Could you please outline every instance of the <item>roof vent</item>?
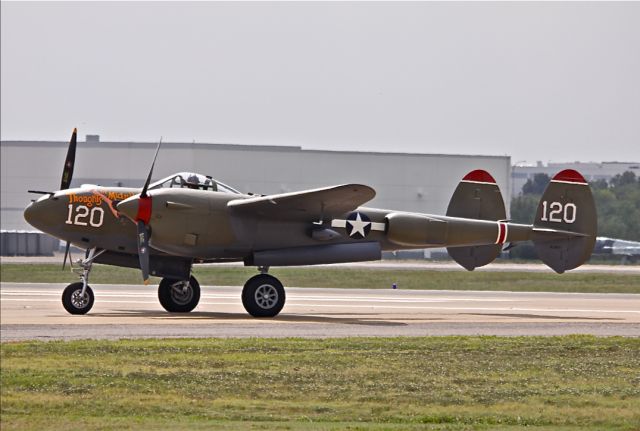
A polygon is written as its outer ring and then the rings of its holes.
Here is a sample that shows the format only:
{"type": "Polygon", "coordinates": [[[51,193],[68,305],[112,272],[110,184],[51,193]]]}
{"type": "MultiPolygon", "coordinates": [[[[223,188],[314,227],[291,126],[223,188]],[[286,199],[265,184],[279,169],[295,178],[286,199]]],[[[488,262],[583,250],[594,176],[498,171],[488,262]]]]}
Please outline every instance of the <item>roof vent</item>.
{"type": "Polygon", "coordinates": [[[100,136],[98,135],[86,135],[85,140],[86,143],[99,143],[100,141],[100,136]]]}

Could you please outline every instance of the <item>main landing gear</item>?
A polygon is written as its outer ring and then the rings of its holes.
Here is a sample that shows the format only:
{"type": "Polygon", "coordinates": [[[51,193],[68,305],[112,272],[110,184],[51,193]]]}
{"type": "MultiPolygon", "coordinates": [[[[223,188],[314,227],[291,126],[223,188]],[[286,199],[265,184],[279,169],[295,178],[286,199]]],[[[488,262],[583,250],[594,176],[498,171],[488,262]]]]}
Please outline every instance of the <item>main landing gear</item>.
{"type": "MultiPolygon", "coordinates": [[[[282,284],[276,277],[266,274],[267,268],[261,268],[262,273],[253,277],[246,282],[242,292],[242,303],[247,312],[253,317],[274,317],[281,311],[285,303],[285,292],[282,284]]],[[[191,276],[188,281],[165,278],[161,281],[158,290],[158,298],[165,311],[177,313],[186,313],[192,311],[198,304],[200,297],[200,286],[195,277],[191,276]]]]}
{"type": "MultiPolygon", "coordinates": [[[[242,303],[247,312],[254,317],[276,317],[284,306],[286,297],[282,283],[276,278],[267,274],[268,267],[260,267],[261,273],[249,279],[244,286],[242,293],[242,303]]],[[[158,289],[158,298],[164,309],[169,312],[186,313],[192,311],[198,304],[200,297],[200,286],[195,277],[191,276],[188,281],[168,278],[162,279],[158,289]]]]}
{"type": "Polygon", "coordinates": [[[249,279],[244,286],[242,293],[242,302],[245,309],[252,317],[275,317],[281,311],[284,306],[286,297],[282,283],[276,278],[266,273],[268,268],[260,268],[262,273],[249,279]]]}
{"type": "Polygon", "coordinates": [[[200,286],[195,277],[191,276],[189,280],[179,280],[167,278],[163,278],[158,289],[158,296],[160,303],[167,312],[177,312],[184,313],[192,311],[198,304],[200,297],[200,286]]]}

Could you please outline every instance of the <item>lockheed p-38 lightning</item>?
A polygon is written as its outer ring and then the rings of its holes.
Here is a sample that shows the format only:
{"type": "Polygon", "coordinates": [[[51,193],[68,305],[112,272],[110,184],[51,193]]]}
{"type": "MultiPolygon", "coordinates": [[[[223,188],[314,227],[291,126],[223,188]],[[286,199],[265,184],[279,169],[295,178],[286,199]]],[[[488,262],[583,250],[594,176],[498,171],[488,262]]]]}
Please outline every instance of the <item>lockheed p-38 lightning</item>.
{"type": "Polygon", "coordinates": [[[73,131],[64,167],[60,190],[53,192],[31,191],[43,195],[25,208],[24,217],[34,227],[66,242],[65,263],[71,244],[86,250],[85,258],[76,262],[80,281],[67,286],[62,295],[63,306],[71,314],[85,314],[91,309],[95,298],[88,281],[93,263],[139,268],[146,283],[151,275],[162,277],[158,290],[159,303],[169,312],[189,312],[198,305],[201,288],[191,271],[193,264],[238,261],[258,268],[259,273],[248,280],[242,291],[242,303],[249,314],[256,317],[274,317],[281,311],[285,303],[285,291],[281,282],[267,272],[272,267],[379,260],[382,251],[446,247],[451,257],[469,271],[493,261],[505,247],[532,240],[540,259],[558,273],[578,267],[590,257],[596,237],[596,210],[590,189],[584,178],[575,170],[565,170],[554,176],[541,199],[532,225],[513,223],[507,220],[504,202],[496,182],[488,172],[476,169],[464,176],[454,192],[445,216],[370,208],[361,206],[375,197],[372,187],[359,184],[346,184],[296,192],[263,196],[243,194],[209,176],[191,173],[179,173],[151,183],[158,146],[147,178],[142,188],[105,187],[92,185],[70,188],[75,160],[77,132],[73,131]]]}

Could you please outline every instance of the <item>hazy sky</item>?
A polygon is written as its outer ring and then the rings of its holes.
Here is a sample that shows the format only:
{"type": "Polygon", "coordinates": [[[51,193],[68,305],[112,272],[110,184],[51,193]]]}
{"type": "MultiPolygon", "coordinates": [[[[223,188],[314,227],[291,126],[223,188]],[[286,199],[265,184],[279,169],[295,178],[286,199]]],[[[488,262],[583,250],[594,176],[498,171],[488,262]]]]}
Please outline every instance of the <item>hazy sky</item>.
{"type": "Polygon", "coordinates": [[[323,149],[512,155],[512,161],[640,161],[640,3],[414,3],[1,3],[1,139],[67,140],[74,125],[83,134],[100,134],[102,140],[166,141],[184,141],[290,145],[323,149]]]}

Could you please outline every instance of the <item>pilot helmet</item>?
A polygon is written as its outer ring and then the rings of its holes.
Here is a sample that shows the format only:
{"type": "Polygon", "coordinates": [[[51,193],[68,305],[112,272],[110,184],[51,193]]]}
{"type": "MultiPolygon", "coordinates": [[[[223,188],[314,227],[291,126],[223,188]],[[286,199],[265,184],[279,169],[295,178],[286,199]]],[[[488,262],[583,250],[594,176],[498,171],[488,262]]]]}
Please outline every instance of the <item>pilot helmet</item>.
{"type": "Polygon", "coordinates": [[[188,174],[188,176],[185,182],[187,187],[192,188],[199,188],[200,181],[197,175],[195,174],[188,174]]]}

